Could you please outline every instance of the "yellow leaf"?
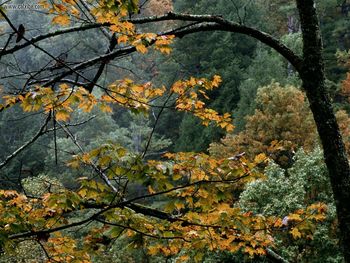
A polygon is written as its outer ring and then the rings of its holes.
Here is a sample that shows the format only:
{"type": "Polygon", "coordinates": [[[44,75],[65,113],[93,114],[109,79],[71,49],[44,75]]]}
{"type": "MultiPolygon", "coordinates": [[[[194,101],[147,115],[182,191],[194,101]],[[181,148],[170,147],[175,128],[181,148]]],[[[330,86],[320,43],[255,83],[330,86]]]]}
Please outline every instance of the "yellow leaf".
{"type": "Polygon", "coordinates": [[[54,8],[58,11],[64,12],[68,10],[67,9],[64,5],[60,4],[54,4],[54,8]]]}
{"type": "Polygon", "coordinates": [[[257,164],[264,162],[266,159],[266,155],[262,153],[260,155],[259,153],[256,157],[255,155],[254,162],[257,164]]]}
{"type": "Polygon", "coordinates": [[[149,184],[148,188],[148,192],[151,194],[157,193],[156,192],[149,184]]]}
{"type": "Polygon", "coordinates": [[[318,214],[311,217],[317,221],[322,221],[326,219],[326,216],[321,214],[318,214]]]}
{"type": "Polygon", "coordinates": [[[294,239],[300,238],[301,236],[301,234],[299,230],[295,227],[289,232],[292,234],[292,235],[294,239]]]}
{"type": "Polygon", "coordinates": [[[52,23],[57,24],[64,26],[66,26],[70,24],[70,19],[68,15],[65,14],[57,16],[52,19],[52,23]]]}
{"type": "Polygon", "coordinates": [[[272,226],[277,227],[282,227],[283,226],[283,222],[281,218],[278,218],[274,223],[274,225],[272,226]]]}
{"type": "Polygon", "coordinates": [[[226,127],[226,131],[229,132],[230,132],[234,130],[234,125],[230,124],[229,123],[226,127]]]}
{"type": "Polygon", "coordinates": [[[70,117],[70,115],[68,111],[64,109],[61,109],[56,111],[55,116],[56,120],[61,121],[67,121],[70,117]]]}
{"type": "Polygon", "coordinates": [[[69,4],[72,5],[76,5],[76,1],[74,0],[63,0],[61,1],[69,4]]]}
{"type": "Polygon", "coordinates": [[[99,165],[102,166],[108,166],[111,161],[111,157],[107,155],[103,156],[98,160],[99,165]]]}
{"type": "Polygon", "coordinates": [[[72,6],[71,9],[71,14],[75,16],[79,16],[80,13],[78,9],[72,6]]]}
{"type": "Polygon", "coordinates": [[[128,237],[131,237],[135,235],[135,232],[129,229],[128,229],[126,233],[128,237]]]}
{"type": "Polygon", "coordinates": [[[124,35],[122,35],[118,37],[118,44],[122,43],[126,43],[128,40],[128,36],[124,35]]]}
{"type": "Polygon", "coordinates": [[[137,51],[143,54],[147,53],[148,50],[147,50],[146,46],[142,44],[139,44],[135,46],[137,51]]]}
{"type": "Polygon", "coordinates": [[[160,51],[161,53],[166,54],[170,54],[172,50],[173,49],[167,46],[155,46],[155,49],[160,51]]]}
{"type": "Polygon", "coordinates": [[[288,216],[288,220],[293,220],[298,222],[303,220],[302,219],[299,214],[289,214],[288,216]]]}
{"type": "Polygon", "coordinates": [[[67,163],[67,166],[77,169],[75,168],[79,168],[80,164],[79,160],[78,159],[74,159],[70,161],[67,163]]]}
{"type": "Polygon", "coordinates": [[[124,29],[125,30],[129,31],[133,31],[134,29],[134,24],[126,21],[127,22],[123,22],[122,25],[124,29]]]}
{"type": "Polygon", "coordinates": [[[133,87],[132,85],[132,90],[138,93],[142,93],[144,91],[144,87],[140,85],[134,85],[133,87]]]}
{"type": "Polygon", "coordinates": [[[180,263],[188,261],[190,257],[187,255],[184,255],[180,256],[180,257],[176,259],[176,262],[180,263]]]}
{"type": "Polygon", "coordinates": [[[215,75],[212,82],[212,86],[214,87],[218,87],[222,81],[221,77],[219,75],[215,75]]]}
{"type": "Polygon", "coordinates": [[[246,252],[252,257],[253,257],[255,253],[255,249],[251,247],[247,247],[245,248],[245,252],[246,252]]]}
{"type": "Polygon", "coordinates": [[[104,112],[108,113],[112,113],[112,108],[109,106],[105,104],[101,104],[100,107],[101,111],[104,112]]]}
{"type": "Polygon", "coordinates": [[[180,210],[186,207],[185,206],[183,203],[177,201],[176,203],[175,201],[175,206],[177,210],[180,210]]]}
{"type": "Polygon", "coordinates": [[[159,253],[159,247],[157,246],[152,246],[148,247],[148,254],[152,256],[153,256],[159,253]]]}

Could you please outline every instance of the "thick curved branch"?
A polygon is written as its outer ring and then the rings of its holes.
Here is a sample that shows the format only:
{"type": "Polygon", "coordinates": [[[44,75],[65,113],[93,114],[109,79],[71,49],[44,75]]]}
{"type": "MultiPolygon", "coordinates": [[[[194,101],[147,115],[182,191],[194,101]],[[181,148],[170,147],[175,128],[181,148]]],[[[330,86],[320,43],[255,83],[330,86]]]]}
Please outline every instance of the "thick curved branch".
{"type": "MultiPolygon", "coordinates": [[[[180,38],[186,35],[198,32],[211,31],[219,31],[234,32],[243,34],[251,36],[259,40],[274,49],[283,56],[299,71],[301,67],[302,60],[291,50],[279,41],[266,33],[260,31],[255,29],[244,26],[224,20],[226,23],[219,24],[216,22],[205,22],[188,26],[181,27],[180,29],[175,28],[161,33],[158,35],[174,35],[180,38]]],[[[58,76],[47,82],[42,86],[50,86],[76,71],[84,69],[97,63],[105,61],[114,59],[118,57],[130,54],[136,51],[136,48],[133,46],[128,46],[116,50],[107,54],[96,57],[81,63],[64,72],[58,76]]],[[[153,42],[149,43],[149,46],[154,44],[154,40],[153,42]]]]}
{"type": "Polygon", "coordinates": [[[135,24],[143,24],[147,23],[164,21],[173,20],[185,21],[200,22],[209,22],[214,24],[205,24],[195,25],[189,30],[183,30],[182,33],[174,34],[179,37],[192,33],[203,31],[213,31],[215,30],[231,32],[247,35],[256,39],[270,47],[274,49],[280,54],[288,60],[296,69],[299,72],[301,68],[302,59],[298,56],[290,49],[280,41],[267,33],[261,31],[257,29],[243,25],[227,20],[220,16],[210,15],[199,15],[183,14],[170,12],[164,15],[158,16],[153,16],[144,18],[140,18],[129,20],[135,24]]]}
{"type": "MultiPolygon", "coordinates": [[[[159,16],[154,16],[128,20],[135,24],[142,24],[170,20],[187,21],[198,22],[198,24],[191,25],[173,29],[162,33],[159,35],[167,35],[172,34],[179,38],[196,32],[211,31],[222,31],[238,33],[250,36],[260,41],[275,50],[284,57],[300,72],[302,61],[302,59],[286,46],[277,39],[268,34],[256,29],[226,20],[220,16],[208,15],[196,15],[171,13],[159,16]]],[[[49,86],[55,83],[64,77],[69,75],[78,70],[86,68],[100,62],[111,60],[121,56],[129,54],[136,51],[136,47],[125,47],[105,55],[90,59],[71,68],[50,81],[44,84],[44,86],[49,86]]],[[[82,31],[95,28],[99,28],[105,26],[110,26],[110,23],[93,23],[86,25],[66,29],[38,36],[33,38],[21,45],[17,45],[11,49],[2,51],[0,55],[1,56],[12,53],[42,40],[68,33],[82,31]]]]}
{"type": "MultiPolygon", "coordinates": [[[[183,14],[168,12],[170,13],[164,15],[133,19],[127,20],[135,24],[144,24],[148,23],[173,20],[199,22],[201,23],[190,27],[185,27],[182,29],[177,30],[175,29],[162,33],[163,35],[172,32],[178,37],[181,37],[192,33],[204,31],[213,31],[217,30],[238,33],[250,36],[260,41],[275,50],[284,57],[299,71],[301,66],[302,61],[300,57],[298,56],[290,49],[277,39],[270,35],[257,29],[236,23],[227,20],[220,16],[210,15],[199,15],[183,14]]],[[[60,30],[33,38],[24,44],[18,45],[8,50],[3,50],[0,56],[12,53],[39,41],[56,36],[68,33],[82,31],[112,25],[109,23],[94,23],[62,30],[60,30]]]]}
{"type": "MultiPolygon", "coordinates": [[[[215,225],[204,225],[193,222],[183,219],[175,217],[171,214],[149,207],[138,204],[133,203],[126,206],[119,204],[108,206],[95,213],[91,216],[87,218],[73,223],[67,224],[62,225],[54,228],[34,231],[35,230],[13,234],[9,235],[9,239],[16,239],[34,237],[46,236],[52,233],[79,226],[89,223],[93,221],[98,221],[99,217],[103,215],[103,214],[111,209],[116,208],[127,208],[132,210],[137,213],[163,220],[171,222],[180,222],[184,225],[190,226],[189,225],[214,228],[216,229],[221,228],[221,226],[215,225]]],[[[95,208],[101,208],[101,204],[100,206],[92,207],[95,208]]]]}

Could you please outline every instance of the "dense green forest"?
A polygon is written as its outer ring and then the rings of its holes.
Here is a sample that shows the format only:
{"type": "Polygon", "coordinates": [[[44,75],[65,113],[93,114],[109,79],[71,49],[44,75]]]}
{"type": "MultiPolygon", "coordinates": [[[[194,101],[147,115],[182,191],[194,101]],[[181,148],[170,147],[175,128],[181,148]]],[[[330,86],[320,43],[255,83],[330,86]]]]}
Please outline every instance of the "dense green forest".
{"type": "Polygon", "coordinates": [[[14,1],[0,2],[0,224],[0,262],[268,262],[350,262],[350,198],[350,178],[348,159],[350,152],[350,75],[349,71],[350,29],[350,1],[344,0],[215,0],[168,0],[14,1]]]}

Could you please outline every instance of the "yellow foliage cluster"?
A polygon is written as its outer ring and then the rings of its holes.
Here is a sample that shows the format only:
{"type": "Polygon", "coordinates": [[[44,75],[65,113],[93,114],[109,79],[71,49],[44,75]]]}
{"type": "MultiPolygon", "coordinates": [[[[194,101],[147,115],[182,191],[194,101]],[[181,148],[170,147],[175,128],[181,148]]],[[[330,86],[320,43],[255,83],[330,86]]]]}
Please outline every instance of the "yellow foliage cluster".
{"type": "MultiPolygon", "coordinates": [[[[312,150],[318,142],[316,127],[304,93],[298,88],[292,86],[282,87],[279,83],[274,83],[268,86],[260,88],[257,93],[257,97],[256,101],[257,107],[254,114],[247,117],[247,121],[245,129],[241,132],[237,134],[232,133],[223,138],[220,143],[213,143],[210,147],[210,152],[217,156],[225,156],[229,157],[240,153],[245,152],[250,159],[260,153],[264,153],[281,164],[288,162],[288,157],[289,153],[302,147],[307,151],[312,150]]],[[[342,132],[345,138],[347,149],[349,149],[349,137],[350,133],[349,129],[350,119],[346,112],[340,110],[336,115],[342,132]]]]}
{"type": "Polygon", "coordinates": [[[135,84],[132,80],[128,79],[124,79],[110,84],[106,90],[106,94],[101,97],[101,100],[108,103],[117,103],[128,108],[139,109],[145,110],[149,109],[150,101],[155,98],[159,97],[163,95],[165,91],[165,87],[158,88],[154,88],[150,82],[141,85],[139,84],[135,84]]]}
{"type": "MultiPolygon", "coordinates": [[[[0,106],[0,108],[7,108],[19,102],[24,112],[38,111],[42,109],[46,113],[53,111],[55,115],[56,120],[63,121],[67,121],[74,110],[74,106],[86,112],[90,112],[98,103],[103,103],[103,101],[99,100],[93,95],[88,92],[85,88],[81,87],[75,88],[65,84],[61,84],[56,91],[49,87],[42,87],[38,86],[34,89],[22,95],[4,96],[5,104],[0,106]]],[[[103,106],[102,109],[109,110],[104,107],[103,106]]]]}
{"type": "Polygon", "coordinates": [[[43,0],[39,2],[43,8],[48,9],[48,10],[50,14],[54,14],[54,18],[52,19],[52,23],[55,24],[62,26],[67,26],[71,24],[71,18],[74,17],[79,17],[80,13],[80,12],[76,5],[76,2],[72,0],[62,0],[61,3],[51,3],[48,1],[43,0]]]}
{"type": "Polygon", "coordinates": [[[222,115],[218,114],[219,113],[212,109],[205,108],[205,103],[202,99],[209,99],[205,92],[212,90],[216,88],[220,85],[221,81],[221,76],[215,75],[211,81],[203,78],[199,79],[192,77],[188,80],[184,81],[179,81],[175,82],[171,88],[172,92],[179,95],[176,101],[176,108],[181,111],[192,112],[194,116],[198,117],[202,120],[202,124],[208,126],[210,122],[215,122],[219,126],[226,129],[226,131],[232,131],[234,127],[232,124],[231,114],[227,113],[222,115]]]}
{"type": "MultiPolygon", "coordinates": [[[[98,98],[83,87],[76,87],[65,84],[62,84],[55,90],[50,87],[42,87],[38,86],[34,89],[24,94],[4,96],[5,103],[0,105],[0,109],[7,108],[19,103],[25,112],[44,110],[45,113],[54,112],[56,120],[63,121],[68,120],[75,107],[86,112],[90,112],[95,106],[99,106],[102,111],[107,112],[112,112],[111,104],[115,104],[141,112],[146,112],[152,106],[151,102],[165,94],[166,87],[156,88],[149,82],[142,84],[137,84],[128,78],[116,81],[103,90],[106,92],[98,98]]],[[[213,80],[191,78],[188,80],[175,82],[169,91],[177,96],[175,108],[180,111],[192,112],[196,116],[201,119],[204,125],[209,125],[210,122],[214,122],[220,127],[229,131],[233,130],[231,115],[228,113],[221,115],[213,109],[209,109],[205,107],[205,103],[200,98],[209,99],[205,92],[218,87],[221,81],[220,76],[214,76],[213,80]]]]}
{"type": "MultiPolygon", "coordinates": [[[[0,228],[1,235],[10,237],[19,233],[35,233],[50,255],[50,259],[62,262],[91,262],[90,256],[96,248],[96,241],[106,235],[112,239],[120,236],[123,232],[126,237],[144,236],[143,244],[151,255],[162,254],[166,256],[184,254],[182,259],[192,260],[185,254],[194,249],[200,254],[209,248],[211,250],[224,250],[234,252],[242,250],[252,256],[266,254],[265,249],[274,245],[273,233],[286,226],[281,218],[258,215],[242,211],[236,206],[232,191],[240,180],[248,181],[262,176],[255,168],[267,159],[263,156],[257,157],[254,163],[250,163],[243,158],[231,159],[220,159],[211,157],[205,154],[185,153],[167,154],[168,161],[149,161],[145,163],[130,160],[130,156],[123,148],[107,144],[74,159],[79,163],[73,165],[77,168],[81,165],[95,164],[99,169],[104,170],[108,167],[113,172],[108,174],[109,179],[127,178],[131,181],[148,184],[150,193],[133,198],[134,201],[148,197],[164,195],[169,201],[156,211],[151,207],[136,205],[142,212],[166,215],[167,219],[163,220],[143,215],[133,208],[129,208],[126,193],[122,191],[116,193],[106,185],[91,178],[80,178],[80,187],[77,192],[65,190],[55,193],[47,193],[38,198],[28,198],[14,191],[0,191],[0,213],[2,217],[0,228]],[[79,247],[76,240],[68,234],[57,231],[50,233],[50,229],[59,229],[71,223],[63,215],[86,209],[93,204],[98,209],[86,222],[97,220],[104,222],[103,227],[93,227],[85,238],[84,245],[79,247]]],[[[316,222],[323,219],[327,208],[321,204],[314,204],[304,210],[300,210],[288,215],[287,227],[294,238],[311,237],[316,222]]]]}

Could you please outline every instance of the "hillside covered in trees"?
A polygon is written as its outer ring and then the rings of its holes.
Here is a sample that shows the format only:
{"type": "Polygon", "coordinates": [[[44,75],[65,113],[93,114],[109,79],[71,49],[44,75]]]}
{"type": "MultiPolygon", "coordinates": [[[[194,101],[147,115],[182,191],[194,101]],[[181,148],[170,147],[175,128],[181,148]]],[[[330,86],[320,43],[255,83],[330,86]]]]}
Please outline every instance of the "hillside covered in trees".
{"type": "Polygon", "coordinates": [[[98,262],[308,262],[350,262],[350,97],[350,1],[344,0],[196,0],[84,0],[24,1],[11,0],[0,2],[0,262],[98,262]]]}

